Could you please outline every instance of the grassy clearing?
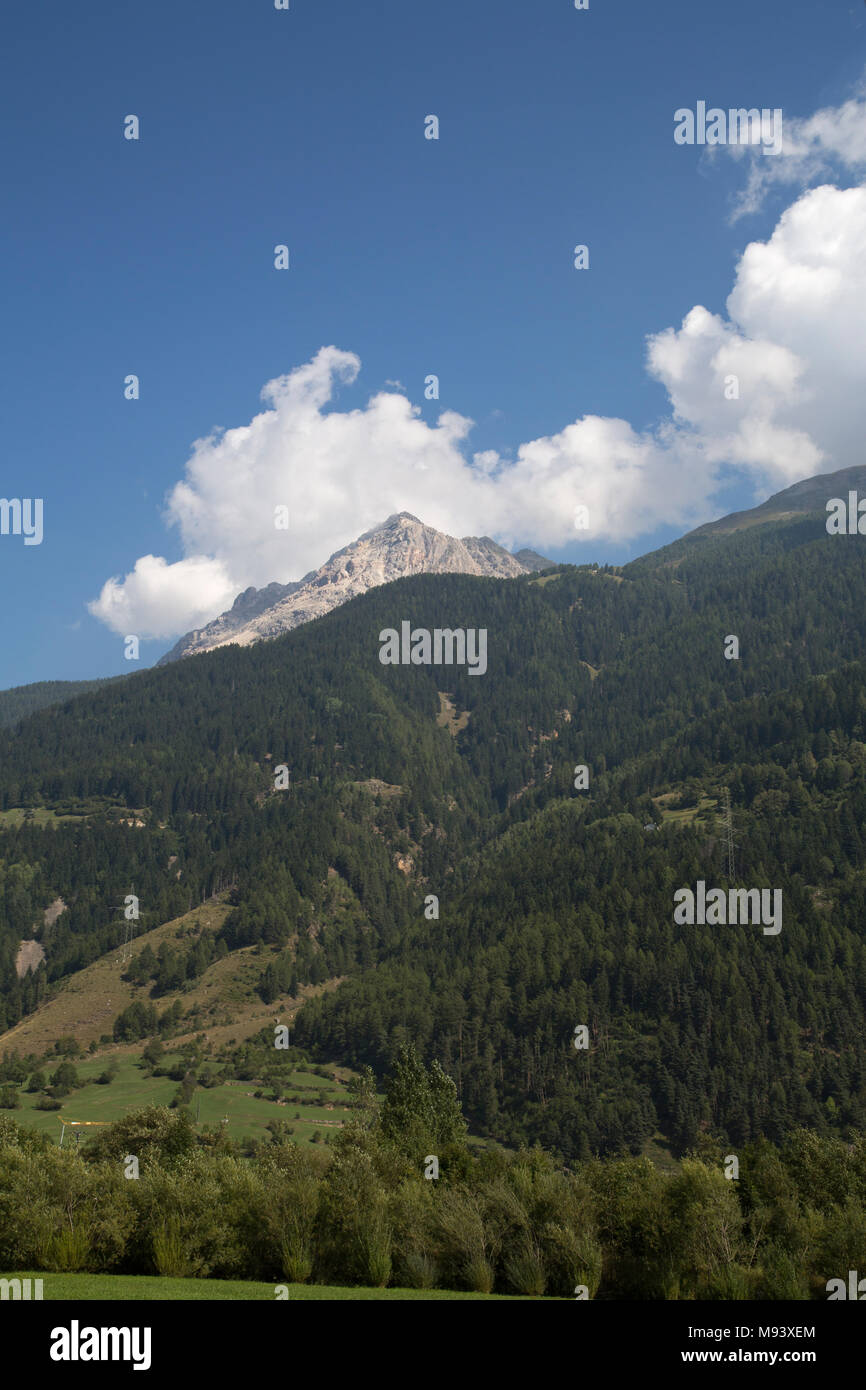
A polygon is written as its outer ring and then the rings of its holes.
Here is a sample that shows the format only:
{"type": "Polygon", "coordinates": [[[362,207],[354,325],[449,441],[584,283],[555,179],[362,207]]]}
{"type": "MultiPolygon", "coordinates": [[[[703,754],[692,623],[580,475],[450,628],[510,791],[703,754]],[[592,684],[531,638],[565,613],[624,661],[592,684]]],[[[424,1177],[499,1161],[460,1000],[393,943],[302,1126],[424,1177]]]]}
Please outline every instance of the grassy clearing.
{"type": "MultiPolygon", "coordinates": [[[[347,1087],[341,1082],[323,1078],[300,1067],[291,1071],[283,1084],[284,1097],[280,1103],[266,1098],[273,1090],[252,1081],[230,1081],[212,1088],[197,1088],[189,1110],[194,1120],[198,1114],[198,1128],[218,1126],[228,1117],[227,1133],[232,1139],[267,1138],[267,1125],[274,1120],[287,1122],[293,1129],[292,1141],[303,1145],[322,1141],[350,1118],[347,1087]],[[258,1098],[252,1093],[261,1088],[265,1093],[258,1098]],[[322,1140],[314,1142],[313,1135],[318,1132],[322,1140]]],[[[19,1089],[20,1109],[6,1112],[17,1122],[48,1134],[58,1144],[61,1131],[60,1119],[111,1122],[145,1105],[170,1105],[179,1083],[169,1077],[148,1076],[139,1065],[136,1055],[115,1056],[119,1071],[112,1084],[97,1084],[96,1078],[105,1071],[109,1059],[105,1056],[74,1061],[80,1079],[87,1083],[64,1099],[60,1111],[43,1111],[35,1108],[40,1096],[19,1089]]],[[[167,1052],[159,1063],[168,1068],[180,1058],[167,1052]]],[[[41,1069],[49,1071],[61,1062],[59,1057],[41,1069]]],[[[64,1144],[72,1143],[72,1135],[68,1132],[64,1144]]]]}
{"type": "MultiPolygon", "coordinates": [[[[35,1014],[29,1015],[2,1036],[2,1048],[41,1055],[50,1050],[58,1037],[73,1036],[83,1048],[111,1031],[114,1019],[135,999],[147,998],[146,991],[120,979],[124,969],[119,949],[100,958],[60,983],[55,996],[42,1004],[35,1014]]],[[[156,953],[162,941],[173,943],[180,929],[216,930],[221,926],[230,909],[225,903],[211,902],[180,918],[141,933],[133,943],[136,954],[147,942],[156,953]]],[[[158,1002],[160,1010],[168,1007],[177,996],[186,1008],[208,1003],[205,982],[211,974],[210,970],[195,983],[198,988],[182,993],[173,991],[158,1002]]],[[[118,928],[118,949],[122,941],[121,922],[118,928]]],[[[201,1026],[208,1026],[205,1014],[201,1026]]],[[[262,1013],[268,1012],[258,1000],[262,1013]]]]}
{"type": "Polygon", "coordinates": [[[681,1164],[674,1156],[669,1143],[665,1137],[657,1131],[652,1137],[646,1140],[642,1148],[642,1155],[648,1157],[656,1169],[669,1176],[677,1174],[681,1168],[681,1164]]]}
{"type": "Polygon", "coordinates": [[[651,799],[661,812],[664,823],[679,824],[690,824],[696,820],[705,821],[717,820],[721,810],[720,801],[716,798],[702,796],[697,804],[689,807],[674,809],[670,809],[667,803],[678,797],[679,792],[669,792],[651,799]]]}
{"type": "MultiPolygon", "coordinates": [[[[57,1038],[73,1036],[83,1050],[96,1046],[98,1050],[74,1061],[79,1076],[86,1084],[65,1098],[60,1110],[37,1110],[38,1095],[19,1089],[20,1109],[9,1112],[15,1119],[50,1135],[58,1143],[61,1130],[59,1119],[110,1122],[145,1105],[170,1105],[179,1084],[177,1079],[150,1075],[138,1065],[143,1044],[102,1042],[111,1033],[115,1018],[135,1000],[149,1000],[149,989],[121,979],[125,969],[117,949],[62,982],[54,996],[0,1038],[0,1049],[41,1057],[39,1068],[50,1075],[62,1060],[51,1053],[57,1038]],[[115,1081],[105,1086],[95,1082],[111,1061],[119,1067],[115,1081]]],[[[160,1014],[178,1000],[184,1010],[183,1031],[171,1039],[162,1064],[167,1068],[184,1043],[202,1038],[205,1063],[218,1071],[221,1057],[240,1043],[279,1022],[289,1022],[307,997],[336,988],[340,979],[302,987],[298,998],[285,997],[266,1005],[256,992],[257,981],[276,948],[241,948],[217,962],[183,990],[169,992],[156,1001],[160,1014]]],[[[269,1122],[282,1121],[290,1126],[294,1143],[322,1142],[348,1119],[346,1083],[352,1074],[333,1068],[343,1079],[337,1082],[299,1070],[282,1081],[283,1095],[273,1100],[273,1088],[254,1081],[232,1081],[195,1091],[190,1112],[200,1128],[218,1126],[226,1120],[230,1139],[265,1139],[269,1122]]],[[[133,943],[136,954],[147,942],[156,953],[162,943],[189,942],[199,933],[219,930],[230,909],[225,900],[213,899],[181,917],[140,934],[133,943]]]]}
{"type": "Polygon", "coordinates": [[[470,715],[468,711],[461,711],[458,715],[453,699],[448,693],[438,692],[440,707],[436,720],[437,725],[441,728],[446,728],[454,738],[468,725],[470,715]]]}
{"type": "MultiPolygon", "coordinates": [[[[277,949],[251,946],[233,952],[213,964],[185,990],[168,992],[155,1001],[160,1014],[178,999],[185,1012],[194,1012],[183,1037],[191,1039],[201,1032],[217,1047],[247,1039],[278,1019],[288,1022],[306,998],[338,987],[339,979],[302,987],[300,999],[283,998],[267,1006],[255,992],[258,979],[277,949]]],[[[74,1036],[83,1049],[111,1033],[114,1019],[135,1000],[149,1000],[148,989],[121,979],[125,967],[117,949],[59,983],[56,994],[0,1037],[0,1049],[45,1055],[58,1037],[74,1036]]],[[[135,955],[148,943],[156,954],[163,941],[172,944],[193,932],[219,930],[230,910],[228,903],[215,899],[176,919],[140,934],[132,943],[135,955]]],[[[121,943],[122,918],[118,926],[118,949],[121,943]]]]}
{"type": "Polygon", "coordinates": [[[71,822],[79,822],[87,819],[86,815],[80,814],[58,814],[52,810],[41,807],[31,809],[21,807],[0,811],[0,830],[6,828],[17,829],[27,820],[32,824],[42,826],[50,825],[55,826],[62,821],[71,822]]]}
{"type": "MultiPolygon", "coordinates": [[[[438,1301],[443,1300],[538,1301],[515,1296],[483,1294],[445,1290],[382,1289],[298,1284],[280,1285],[252,1282],[197,1279],[174,1279],[162,1277],[56,1273],[27,1271],[10,1274],[0,1274],[0,1278],[43,1280],[43,1301],[161,1301],[234,1300],[277,1301],[276,1288],[287,1288],[289,1301],[404,1300],[438,1301]]],[[[539,1301],[565,1301],[556,1299],[543,1299],[539,1301]]]]}
{"type": "MultiPolygon", "coordinates": [[[[362,781],[350,782],[350,786],[378,795],[388,798],[403,796],[403,787],[397,784],[389,784],[377,778],[370,778],[362,781]]],[[[329,870],[329,877],[336,876],[336,871],[329,870]]]]}

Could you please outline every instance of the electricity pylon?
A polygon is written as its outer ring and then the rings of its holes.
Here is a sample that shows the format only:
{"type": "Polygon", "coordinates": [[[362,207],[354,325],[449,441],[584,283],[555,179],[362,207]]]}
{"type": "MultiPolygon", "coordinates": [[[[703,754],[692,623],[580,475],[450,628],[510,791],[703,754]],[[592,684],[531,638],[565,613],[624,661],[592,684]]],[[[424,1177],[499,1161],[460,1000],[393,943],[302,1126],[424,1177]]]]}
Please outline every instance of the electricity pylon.
{"type": "Polygon", "coordinates": [[[726,838],[727,877],[730,884],[735,878],[735,862],[734,855],[735,845],[733,837],[733,827],[730,794],[730,789],[726,785],[723,789],[724,817],[724,825],[726,838]]]}
{"type": "Polygon", "coordinates": [[[128,916],[128,907],[124,909],[123,938],[120,950],[120,964],[128,964],[132,956],[132,940],[136,933],[138,899],[131,895],[134,899],[136,916],[128,916]]]}

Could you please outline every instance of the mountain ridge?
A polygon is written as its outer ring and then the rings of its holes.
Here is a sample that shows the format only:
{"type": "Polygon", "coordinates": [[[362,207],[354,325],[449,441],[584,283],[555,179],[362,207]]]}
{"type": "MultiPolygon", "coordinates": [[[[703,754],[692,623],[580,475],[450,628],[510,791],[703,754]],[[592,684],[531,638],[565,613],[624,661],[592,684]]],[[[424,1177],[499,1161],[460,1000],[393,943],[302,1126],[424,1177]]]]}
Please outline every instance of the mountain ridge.
{"type": "MultiPolygon", "coordinates": [[[[736,1146],[763,1135],[780,1140],[799,1126],[853,1137],[866,1117],[864,895],[866,883],[866,583],[860,537],[829,535],[817,505],[833,486],[821,481],[807,517],[740,529],[687,550],[680,565],[560,566],[541,583],[422,573],[370,590],[271,643],[223,647],[206,662],[176,662],[37,713],[0,737],[0,1032],[40,1009],[46,993],[123,944],[125,895],[137,895],[141,936],[223,892],[232,910],[217,932],[172,937],[162,956],[134,947],[133,973],[154,1000],[218,969],[221,954],[253,950],[260,1000],[272,1005],[339,978],[339,987],[303,1004],[293,1042],[318,1060],[390,1072],[395,1048],[406,1036],[453,1077],[474,1132],[503,1144],[540,1143],[569,1157],[642,1150],[657,1134],[682,1154],[709,1132],[736,1146]],[[488,630],[488,669],[480,681],[463,665],[383,665],[378,633],[400,621],[488,630]],[[701,882],[784,892],[784,928],[776,938],[750,924],[683,926],[673,916],[675,890],[701,882]],[[46,959],[20,979],[14,967],[21,940],[38,939],[46,959]],[[729,796],[735,836],[735,872],[726,863],[722,817],[729,796]],[[593,1045],[581,1055],[572,1042],[576,1024],[588,1026],[593,1045]],[[740,658],[727,660],[727,633],[739,635],[740,658]],[[47,925],[44,911],[61,898],[67,909],[47,925]]],[[[195,1035],[237,1009],[215,999],[177,1021],[195,1035]]]]}
{"type": "Polygon", "coordinates": [[[551,561],[526,548],[514,556],[488,536],[455,538],[428,526],[406,511],[395,513],[331,555],[320,568],[289,584],[273,583],[260,590],[251,587],[239,594],[231,608],[201,629],[189,631],[155,664],[162,666],[191,655],[234,643],[243,646],[274,638],[320,616],[352,598],[395,579],[422,573],[463,573],[492,578],[515,577],[551,566],[551,561]]]}
{"type": "MultiPolygon", "coordinates": [[[[157,666],[233,643],[243,646],[282,635],[382,583],[420,573],[460,573],[510,578],[554,567],[553,562],[527,547],[511,554],[488,536],[455,538],[427,526],[409,511],[394,513],[336,552],[319,568],[288,584],[272,583],[262,589],[249,588],[237,596],[231,608],[203,627],[187,633],[156,662],[157,666]]],[[[856,487],[866,491],[866,466],[857,466],[800,480],[749,509],[734,512],[698,527],[661,548],[631,562],[643,565],[663,564],[703,543],[758,525],[792,520],[823,512],[828,499],[856,487]]]]}

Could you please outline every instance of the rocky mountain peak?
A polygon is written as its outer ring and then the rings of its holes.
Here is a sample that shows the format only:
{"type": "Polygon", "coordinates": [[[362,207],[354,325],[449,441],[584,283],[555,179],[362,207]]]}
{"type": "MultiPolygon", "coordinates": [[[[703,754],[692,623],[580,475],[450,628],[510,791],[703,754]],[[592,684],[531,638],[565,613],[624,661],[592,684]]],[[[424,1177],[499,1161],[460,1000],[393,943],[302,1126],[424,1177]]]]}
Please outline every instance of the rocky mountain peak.
{"type": "Polygon", "coordinates": [[[329,611],[363,592],[405,576],[423,573],[463,573],[489,577],[509,578],[550,566],[551,562],[527,549],[515,556],[487,536],[457,539],[425,525],[414,515],[404,511],[395,513],[334,554],[320,569],[309,573],[300,580],[283,584],[274,582],[261,589],[250,587],[237,596],[231,608],[200,630],[186,634],[157,664],[162,664],[232,643],[245,646],[278,636],[329,611]]]}

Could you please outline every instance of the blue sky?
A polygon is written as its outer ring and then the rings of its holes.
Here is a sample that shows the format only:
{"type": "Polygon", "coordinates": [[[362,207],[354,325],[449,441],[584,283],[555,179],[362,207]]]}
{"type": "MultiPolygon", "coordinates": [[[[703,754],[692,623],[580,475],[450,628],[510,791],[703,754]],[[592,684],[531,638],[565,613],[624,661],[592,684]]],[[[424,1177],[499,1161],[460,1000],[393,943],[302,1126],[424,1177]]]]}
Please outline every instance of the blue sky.
{"type": "MultiPolygon", "coordinates": [[[[679,358],[694,339],[729,333],[726,305],[746,246],[769,241],[784,214],[810,187],[861,190],[863,170],[842,116],[804,136],[738,217],[737,198],[774,161],[757,151],[714,157],[672,141],[675,108],[707,105],[777,108],[801,123],[821,109],[838,113],[863,89],[866,5],[736,0],[723,6],[595,0],[581,13],[567,1],[292,0],[286,13],[261,0],[151,0],[137,7],[93,0],[86,6],[18,6],[5,17],[2,59],[3,251],[2,496],[44,498],[43,544],[0,535],[3,602],[0,686],[124,672],[122,630],[143,632],[142,665],[172,646],[170,607],[185,631],[187,571],[177,570],[161,597],[123,583],[141,556],[202,558],[203,602],[248,583],[297,577],[374,521],[403,507],[461,534],[483,532],[566,559],[620,562],[811,473],[863,461],[847,451],[863,421],[803,413],[830,368],[797,346],[812,340],[802,314],[793,325],[753,278],[740,286],[738,330],[772,401],[744,424],[761,446],[735,443],[736,467],[716,458],[699,489],[689,457],[714,458],[725,435],[679,358]],[[202,456],[214,488],[200,507],[195,481],[166,524],[166,497],[184,476],[194,440],[251,424],[265,384],[300,369],[330,344],[361,364],[329,367],[326,403],[293,400],[286,491],[293,517],[278,565],[259,541],[249,514],[234,523],[226,445],[202,456]],[[386,411],[358,436],[332,417],[362,411],[381,390],[408,397],[433,435],[443,410],[475,422],[439,444],[414,441],[412,469],[441,471],[441,501],[421,512],[415,479],[399,480],[406,421],[386,411]],[[529,453],[558,456],[543,508],[522,507],[520,487],[537,494],[539,472],[496,488],[527,441],[549,440],[583,417],[627,422],[632,458],[617,482],[606,427],[529,453]],[[583,537],[544,520],[562,510],[566,444],[579,452],[580,489],[594,470],[606,524],[583,537]],[[720,318],[660,352],[655,375],[647,370],[647,337],[678,329],[695,305],[720,318]],[[481,462],[490,487],[451,485],[454,450],[481,462]],[[121,586],[116,629],[87,609],[114,575],[121,586]],[[140,116],[141,139],[122,138],[126,114],[140,116]],[[290,270],[274,270],[275,244],[290,246],[290,270]],[[140,400],[123,399],[126,374],[140,376],[140,400]],[[590,247],[590,269],[573,269],[575,244],[590,247]],[[440,140],[424,140],[424,117],[439,116],[440,140]],[[424,400],[427,374],[440,376],[440,400],[424,400]],[[664,421],[687,440],[672,452],[664,421]],[[687,409],[671,412],[675,377],[687,409]],[[328,483],[316,492],[311,476],[320,463],[328,483]]],[[[782,250],[795,259],[820,216],[829,235],[850,212],[857,237],[859,205],[810,203],[782,250]]],[[[254,438],[238,438],[236,467],[270,507],[270,476],[254,438]]]]}

